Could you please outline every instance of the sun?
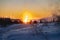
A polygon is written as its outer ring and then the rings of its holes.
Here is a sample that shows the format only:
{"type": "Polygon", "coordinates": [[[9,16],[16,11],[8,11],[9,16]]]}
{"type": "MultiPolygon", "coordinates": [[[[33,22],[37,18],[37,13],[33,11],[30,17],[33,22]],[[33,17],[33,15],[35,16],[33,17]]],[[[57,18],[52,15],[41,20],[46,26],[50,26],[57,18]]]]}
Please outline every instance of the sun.
{"type": "Polygon", "coordinates": [[[22,19],[23,23],[27,24],[28,23],[32,20],[32,14],[29,12],[24,12],[22,15],[22,19]]]}

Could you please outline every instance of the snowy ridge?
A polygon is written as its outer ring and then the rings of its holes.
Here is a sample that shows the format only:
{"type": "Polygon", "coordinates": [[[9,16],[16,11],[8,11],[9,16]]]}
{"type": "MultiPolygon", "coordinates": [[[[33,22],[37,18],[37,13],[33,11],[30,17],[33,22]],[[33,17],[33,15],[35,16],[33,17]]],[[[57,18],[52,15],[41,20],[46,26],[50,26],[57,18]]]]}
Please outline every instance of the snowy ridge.
{"type": "MultiPolygon", "coordinates": [[[[60,35],[60,26],[59,25],[56,25],[56,23],[48,23],[46,26],[43,22],[42,24],[28,24],[27,26],[26,24],[14,24],[9,26],[5,28],[0,28],[1,33],[0,34],[1,34],[0,38],[2,38],[3,40],[13,40],[14,39],[15,40],[16,39],[16,40],[20,40],[21,39],[21,40],[26,40],[26,39],[29,40],[29,39],[32,39],[32,40],[40,40],[41,39],[41,40],[45,40],[45,36],[48,35],[48,37],[52,38],[52,35],[53,35],[53,37],[56,37],[58,35],[58,38],[56,40],[59,39],[60,36],[59,35],[60,35]],[[42,39],[41,39],[42,36],[42,39]],[[30,38],[28,39],[28,38],[30,38]],[[24,39],[23,38],[24,38],[24,39]],[[39,39],[40,38],[40,39],[39,39]]],[[[53,40],[55,40],[55,38],[53,40]]]]}
{"type": "MultiPolygon", "coordinates": [[[[50,35],[51,34],[56,34],[60,33],[60,31],[59,27],[56,26],[55,23],[51,23],[53,24],[48,25],[50,24],[46,25],[37,24],[35,25],[26,25],[22,26],[21,24],[17,24],[11,25],[11,28],[9,29],[13,29],[3,34],[3,40],[8,40],[8,37],[11,36],[13,40],[15,37],[21,38],[22,37],[28,37],[27,38],[31,36],[34,35],[38,36],[37,35],[39,34],[40,35],[39,38],[42,34],[45,35],[46,35],[46,33],[50,35]],[[16,25],[16,26],[15,27],[15,25],[16,25]],[[14,38],[13,39],[13,37],[14,37],[14,38]]],[[[44,36],[43,35],[43,37],[44,37],[44,36]]],[[[25,38],[25,39],[26,39],[26,38],[25,38]]]]}

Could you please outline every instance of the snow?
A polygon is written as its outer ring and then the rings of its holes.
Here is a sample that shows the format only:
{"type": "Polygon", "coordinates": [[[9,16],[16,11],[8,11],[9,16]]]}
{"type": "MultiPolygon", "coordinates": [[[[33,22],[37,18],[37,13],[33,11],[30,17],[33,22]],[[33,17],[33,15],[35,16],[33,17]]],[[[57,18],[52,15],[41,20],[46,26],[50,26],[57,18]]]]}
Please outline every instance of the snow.
{"type": "Polygon", "coordinates": [[[57,23],[49,23],[46,25],[43,24],[45,23],[41,24],[26,24],[28,25],[24,24],[14,24],[9,26],[5,28],[0,28],[0,32],[1,30],[0,35],[0,40],[60,40],[60,26],[56,26],[55,24],[57,23]]]}

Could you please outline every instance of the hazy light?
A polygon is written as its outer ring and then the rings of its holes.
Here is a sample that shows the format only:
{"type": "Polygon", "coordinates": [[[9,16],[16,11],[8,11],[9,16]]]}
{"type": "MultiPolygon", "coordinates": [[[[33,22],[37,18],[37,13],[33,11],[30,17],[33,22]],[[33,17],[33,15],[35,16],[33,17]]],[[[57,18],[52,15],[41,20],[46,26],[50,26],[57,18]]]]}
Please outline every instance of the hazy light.
{"type": "Polygon", "coordinates": [[[29,12],[24,12],[22,15],[22,20],[25,24],[31,21],[32,19],[32,14],[29,12]]]}

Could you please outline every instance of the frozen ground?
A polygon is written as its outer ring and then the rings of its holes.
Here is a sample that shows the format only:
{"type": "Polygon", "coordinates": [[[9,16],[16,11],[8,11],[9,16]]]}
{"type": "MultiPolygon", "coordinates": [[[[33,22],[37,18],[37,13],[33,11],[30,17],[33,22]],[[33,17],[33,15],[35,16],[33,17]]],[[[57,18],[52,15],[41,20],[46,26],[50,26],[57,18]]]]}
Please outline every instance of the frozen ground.
{"type": "Polygon", "coordinates": [[[17,24],[11,25],[6,28],[0,28],[0,40],[60,40],[60,23],[55,24],[57,23],[50,23],[46,24],[42,23],[43,24],[27,24],[29,25],[21,24],[17,24]]]}

